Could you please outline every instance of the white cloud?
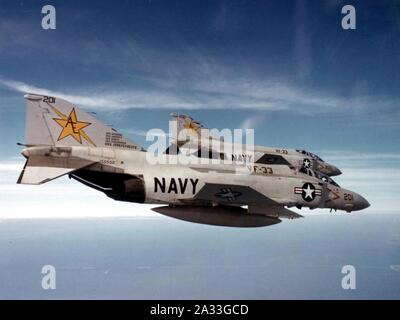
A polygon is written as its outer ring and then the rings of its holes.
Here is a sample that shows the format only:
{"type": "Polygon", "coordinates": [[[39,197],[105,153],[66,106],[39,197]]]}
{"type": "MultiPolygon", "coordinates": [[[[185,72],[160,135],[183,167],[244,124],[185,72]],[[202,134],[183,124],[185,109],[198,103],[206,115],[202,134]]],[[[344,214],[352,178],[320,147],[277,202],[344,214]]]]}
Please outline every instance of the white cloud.
{"type": "Polygon", "coordinates": [[[23,161],[14,162],[10,161],[1,161],[0,166],[0,219],[37,218],[83,218],[96,217],[153,218],[161,217],[157,214],[150,210],[152,206],[133,203],[128,203],[115,201],[107,197],[103,194],[66,177],[62,177],[58,179],[42,185],[20,185],[16,183],[19,174],[23,167],[23,161]]]}
{"type": "Polygon", "coordinates": [[[371,153],[366,153],[350,151],[338,150],[321,150],[316,152],[322,155],[330,159],[330,160],[347,161],[351,164],[351,161],[358,160],[372,161],[375,160],[385,161],[388,160],[396,160],[400,161],[400,153],[383,153],[379,152],[371,153]]]}
{"type": "Polygon", "coordinates": [[[390,269],[397,272],[400,272],[400,265],[390,265],[390,269]]]}
{"type": "Polygon", "coordinates": [[[20,171],[23,167],[23,163],[7,162],[0,162],[0,173],[5,172],[11,172],[20,171]]]}
{"type": "Polygon", "coordinates": [[[265,117],[266,116],[260,115],[253,115],[255,116],[250,116],[244,119],[244,120],[240,126],[240,128],[244,130],[249,129],[254,129],[264,121],[265,117]]]}
{"type": "Polygon", "coordinates": [[[154,128],[147,131],[143,130],[131,129],[122,129],[120,130],[121,132],[135,135],[145,137],[168,137],[169,135],[168,133],[162,132],[156,129],[155,131],[154,128]]]}
{"type": "Polygon", "coordinates": [[[398,210],[398,193],[397,191],[400,187],[400,153],[368,153],[340,150],[321,150],[316,153],[322,156],[325,161],[336,165],[342,170],[342,175],[333,178],[343,187],[359,193],[363,196],[370,202],[371,207],[361,212],[369,212],[373,213],[380,212],[384,212],[400,214],[400,210],[398,210]]]}
{"type": "Polygon", "coordinates": [[[393,105],[396,101],[384,97],[380,98],[368,96],[358,96],[347,98],[304,90],[283,83],[271,81],[257,81],[246,79],[221,79],[217,77],[210,77],[206,79],[197,79],[186,83],[181,80],[169,81],[157,79],[151,81],[151,85],[146,89],[135,88],[118,90],[112,89],[102,89],[98,91],[88,88],[85,93],[71,93],[55,91],[39,87],[22,82],[8,79],[0,78],[0,84],[9,89],[23,93],[30,92],[60,97],[77,104],[91,108],[114,110],[119,110],[132,108],[153,109],[238,109],[259,110],[290,110],[295,112],[306,113],[335,112],[346,109],[358,110],[379,104],[383,107],[389,105],[393,105]]]}

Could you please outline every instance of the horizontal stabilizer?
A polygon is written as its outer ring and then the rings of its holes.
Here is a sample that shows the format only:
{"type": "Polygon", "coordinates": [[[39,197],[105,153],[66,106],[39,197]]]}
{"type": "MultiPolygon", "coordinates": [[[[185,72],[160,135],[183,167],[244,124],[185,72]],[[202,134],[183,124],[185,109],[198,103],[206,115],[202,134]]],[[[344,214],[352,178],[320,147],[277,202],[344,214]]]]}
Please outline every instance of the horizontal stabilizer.
{"type": "Polygon", "coordinates": [[[19,184],[42,184],[55,179],[72,172],[78,169],[88,166],[95,162],[80,159],[66,158],[58,158],[42,156],[30,156],[26,162],[17,182],[19,184]]]}

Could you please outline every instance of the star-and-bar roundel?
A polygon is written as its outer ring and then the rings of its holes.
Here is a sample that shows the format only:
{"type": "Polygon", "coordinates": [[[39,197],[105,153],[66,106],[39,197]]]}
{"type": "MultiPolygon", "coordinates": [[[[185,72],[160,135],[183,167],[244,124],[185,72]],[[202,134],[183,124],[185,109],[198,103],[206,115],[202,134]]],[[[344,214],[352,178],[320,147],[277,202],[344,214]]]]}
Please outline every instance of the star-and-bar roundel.
{"type": "Polygon", "coordinates": [[[242,195],[242,193],[238,191],[235,191],[230,188],[221,188],[219,193],[215,194],[215,196],[221,198],[225,200],[231,201],[235,201],[236,199],[242,195]]]}
{"type": "Polygon", "coordinates": [[[307,158],[306,157],[303,161],[303,167],[307,169],[311,168],[311,161],[307,158]]]}
{"type": "Polygon", "coordinates": [[[311,183],[307,183],[309,182],[305,183],[304,183],[302,187],[295,187],[294,192],[296,194],[301,194],[304,201],[309,202],[313,201],[317,196],[321,196],[322,194],[322,190],[320,189],[316,189],[314,185],[311,183]]]}

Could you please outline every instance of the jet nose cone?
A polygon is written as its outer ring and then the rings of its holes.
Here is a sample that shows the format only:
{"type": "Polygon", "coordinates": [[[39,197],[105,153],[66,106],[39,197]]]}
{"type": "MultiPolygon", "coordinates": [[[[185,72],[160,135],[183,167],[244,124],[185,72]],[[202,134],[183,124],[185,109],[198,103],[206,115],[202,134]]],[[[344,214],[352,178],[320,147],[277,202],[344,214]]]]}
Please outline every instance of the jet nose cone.
{"type": "Polygon", "coordinates": [[[336,176],[342,174],[341,170],[335,166],[331,164],[321,161],[319,161],[317,166],[317,170],[329,176],[336,176]]]}
{"type": "Polygon", "coordinates": [[[358,194],[356,194],[354,198],[354,209],[352,210],[362,210],[367,208],[371,205],[370,204],[365,198],[358,194]]]}
{"type": "Polygon", "coordinates": [[[342,173],[340,169],[332,165],[331,165],[330,169],[331,173],[331,176],[335,176],[343,174],[342,173]]]}

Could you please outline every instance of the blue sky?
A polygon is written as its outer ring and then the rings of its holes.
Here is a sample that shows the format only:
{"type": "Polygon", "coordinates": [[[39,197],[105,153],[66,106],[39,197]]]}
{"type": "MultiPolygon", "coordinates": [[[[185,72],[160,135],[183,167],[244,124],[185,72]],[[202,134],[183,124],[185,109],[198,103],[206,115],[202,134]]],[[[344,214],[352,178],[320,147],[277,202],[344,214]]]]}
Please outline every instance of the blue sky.
{"type": "MultiPolygon", "coordinates": [[[[97,116],[145,146],[144,137],[134,133],[154,128],[166,129],[170,112],[185,112],[214,128],[228,128],[255,127],[255,143],[263,145],[302,148],[315,152],[342,169],[343,175],[336,179],[345,187],[352,188],[372,200],[370,209],[395,211],[400,174],[400,96],[400,5],[394,1],[223,1],[51,1],[57,11],[57,30],[41,29],[41,7],[50,1],[8,1],[0,0],[0,151],[1,158],[0,169],[3,178],[3,192],[10,192],[9,201],[19,196],[11,182],[17,174],[20,149],[15,144],[24,140],[24,107],[23,91],[46,90],[53,94],[65,96],[85,109],[96,111],[97,116]],[[352,3],[357,11],[357,30],[341,29],[341,6],[352,3]]],[[[69,181],[62,187],[75,188],[69,181]]]]}

